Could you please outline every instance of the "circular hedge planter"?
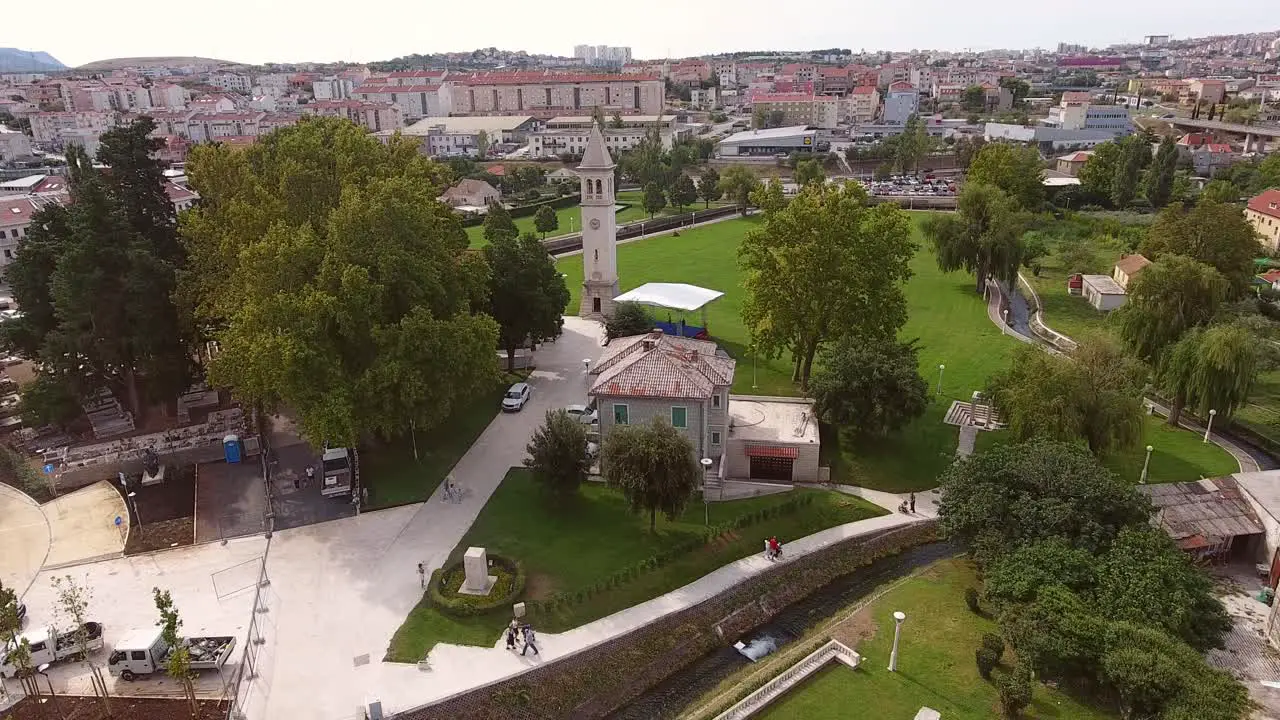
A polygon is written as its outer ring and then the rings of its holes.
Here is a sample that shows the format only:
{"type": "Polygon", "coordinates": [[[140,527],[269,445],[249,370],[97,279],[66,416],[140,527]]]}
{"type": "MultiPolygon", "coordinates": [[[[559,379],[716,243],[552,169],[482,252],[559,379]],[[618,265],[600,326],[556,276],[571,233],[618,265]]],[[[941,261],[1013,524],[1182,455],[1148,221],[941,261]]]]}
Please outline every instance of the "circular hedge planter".
{"type": "Polygon", "coordinates": [[[432,604],[446,614],[461,617],[483,614],[510,604],[523,593],[526,578],[523,566],[516,560],[497,554],[488,553],[489,573],[497,578],[488,595],[478,597],[457,592],[466,578],[462,560],[456,560],[433,572],[428,585],[428,593],[432,604]]]}

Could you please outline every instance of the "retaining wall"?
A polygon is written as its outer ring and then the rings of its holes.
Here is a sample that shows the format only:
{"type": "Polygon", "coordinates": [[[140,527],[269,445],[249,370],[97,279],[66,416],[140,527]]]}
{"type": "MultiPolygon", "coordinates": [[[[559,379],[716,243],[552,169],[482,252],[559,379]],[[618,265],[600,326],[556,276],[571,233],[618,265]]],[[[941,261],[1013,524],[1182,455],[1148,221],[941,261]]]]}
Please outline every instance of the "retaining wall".
{"type": "Polygon", "coordinates": [[[398,720],[486,720],[493,718],[528,720],[547,718],[602,718],[709,652],[768,622],[777,613],[838,577],[880,558],[938,538],[936,520],[927,520],[845,540],[771,569],[692,607],[671,614],[620,637],[609,640],[518,675],[392,717],[398,720]]]}

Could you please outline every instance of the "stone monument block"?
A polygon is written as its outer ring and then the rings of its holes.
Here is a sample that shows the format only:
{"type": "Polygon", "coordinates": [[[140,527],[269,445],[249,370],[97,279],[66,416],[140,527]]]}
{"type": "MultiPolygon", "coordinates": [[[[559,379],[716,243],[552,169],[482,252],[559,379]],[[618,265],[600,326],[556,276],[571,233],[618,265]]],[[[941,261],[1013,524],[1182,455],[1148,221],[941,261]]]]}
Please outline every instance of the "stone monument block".
{"type": "Polygon", "coordinates": [[[465,578],[459,592],[463,594],[478,595],[487,595],[494,584],[497,578],[488,574],[488,563],[486,549],[478,547],[469,547],[466,552],[463,559],[465,578]]]}

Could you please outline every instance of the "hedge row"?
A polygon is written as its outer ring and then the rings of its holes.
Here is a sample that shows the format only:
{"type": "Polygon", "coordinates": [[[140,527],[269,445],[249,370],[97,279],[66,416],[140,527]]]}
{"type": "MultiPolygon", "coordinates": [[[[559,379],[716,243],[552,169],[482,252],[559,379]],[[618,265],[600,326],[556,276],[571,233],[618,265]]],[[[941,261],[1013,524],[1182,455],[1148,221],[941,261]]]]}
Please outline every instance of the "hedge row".
{"type": "Polygon", "coordinates": [[[715,539],[733,530],[742,529],[769,519],[794,512],[813,503],[816,498],[816,494],[806,493],[792,498],[784,502],[741,515],[727,522],[706,528],[700,534],[692,535],[654,555],[621,569],[591,586],[571,593],[558,593],[543,601],[528,601],[527,605],[530,611],[548,613],[580,604],[595,596],[612,590],[635,579],[643,574],[661,567],[682,556],[701,548],[715,539]]]}
{"type": "Polygon", "coordinates": [[[523,592],[526,581],[526,574],[522,564],[517,560],[490,553],[487,558],[502,572],[496,573],[497,579],[489,594],[485,596],[464,595],[457,592],[465,576],[462,560],[456,560],[433,572],[428,585],[428,593],[432,604],[446,614],[461,617],[484,614],[510,604],[523,592]]]}
{"type": "MultiPolygon", "coordinates": [[[[549,206],[555,209],[559,209],[576,206],[580,203],[580,192],[569,195],[556,197],[551,199],[514,207],[509,209],[508,213],[513,219],[533,215],[543,206],[549,206]]],[[[464,217],[462,221],[462,227],[469,227],[483,224],[485,216],[484,214],[472,214],[464,217]]]]}

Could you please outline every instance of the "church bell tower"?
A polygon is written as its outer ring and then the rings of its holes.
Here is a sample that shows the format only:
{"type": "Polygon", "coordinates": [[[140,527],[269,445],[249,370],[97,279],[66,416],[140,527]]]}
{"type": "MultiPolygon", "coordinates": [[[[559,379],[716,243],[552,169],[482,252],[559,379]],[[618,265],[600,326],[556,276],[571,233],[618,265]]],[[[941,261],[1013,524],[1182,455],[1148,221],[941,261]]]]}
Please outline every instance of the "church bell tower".
{"type": "Polygon", "coordinates": [[[620,294],[616,260],[616,216],[615,207],[614,164],[607,150],[599,125],[593,125],[585,152],[577,171],[580,177],[584,280],[579,313],[581,317],[602,320],[613,313],[613,298],[620,294]]]}

